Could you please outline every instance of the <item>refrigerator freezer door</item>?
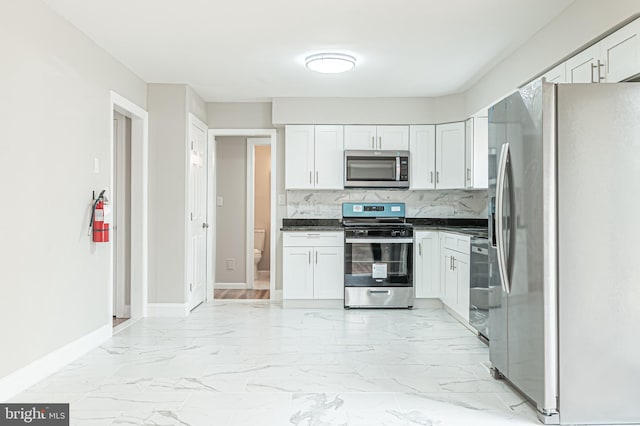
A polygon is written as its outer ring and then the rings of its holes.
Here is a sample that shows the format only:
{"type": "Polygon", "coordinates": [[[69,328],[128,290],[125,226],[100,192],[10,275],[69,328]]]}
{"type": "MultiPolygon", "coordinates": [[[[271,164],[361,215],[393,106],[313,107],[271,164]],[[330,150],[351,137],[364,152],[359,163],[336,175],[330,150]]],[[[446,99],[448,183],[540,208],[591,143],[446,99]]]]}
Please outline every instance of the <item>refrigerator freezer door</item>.
{"type": "Polygon", "coordinates": [[[640,423],[640,304],[640,264],[638,260],[640,193],[640,85],[633,83],[610,84],[558,85],[558,187],[559,279],[559,337],[560,419],[562,423],[640,423]]]}
{"type": "Polygon", "coordinates": [[[535,403],[540,412],[550,408],[544,406],[545,384],[544,327],[544,254],[543,213],[544,200],[543,183],[543,108],[542,83],[538,81],[527,86],[508,98],[506,139],[509,144],[511,173],[508,180],[510,191],[510,214],[505,220],[508,224],[509,245],[506,266],[509,270],[502,272],[509,275],[509,286],[507,319],[508,347],[508,379],[535,403]]]}
{"type": "Polygon", "coordinates": [[[489,115],[488,181],[489,201],[489,287],[490,297],[494,302],[489,305],[489,327],[491,331],[490,344],[490,359],[493,369],[506,376],[508,375],[507,328],[507,312],[508,302],[506,293],[502,289],[502,285],[500,273],[498,266],[496,201],[499,158],[503,145],[506,141],[506,116],[507,100],[503,100],[489,109],[489,115]]]}

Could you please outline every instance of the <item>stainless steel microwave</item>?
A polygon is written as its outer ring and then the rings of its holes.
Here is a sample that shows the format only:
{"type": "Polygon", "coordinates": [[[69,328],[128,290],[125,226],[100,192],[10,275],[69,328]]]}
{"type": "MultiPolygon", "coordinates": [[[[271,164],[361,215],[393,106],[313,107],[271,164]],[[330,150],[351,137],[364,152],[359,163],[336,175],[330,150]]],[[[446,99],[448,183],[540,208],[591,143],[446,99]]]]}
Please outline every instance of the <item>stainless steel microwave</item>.
{"type": "Polygon", "coordinates": [[[409,151],[385,151],[363,150],[345,150],[344,167],[344,188],[409,188],[409,151]]]}

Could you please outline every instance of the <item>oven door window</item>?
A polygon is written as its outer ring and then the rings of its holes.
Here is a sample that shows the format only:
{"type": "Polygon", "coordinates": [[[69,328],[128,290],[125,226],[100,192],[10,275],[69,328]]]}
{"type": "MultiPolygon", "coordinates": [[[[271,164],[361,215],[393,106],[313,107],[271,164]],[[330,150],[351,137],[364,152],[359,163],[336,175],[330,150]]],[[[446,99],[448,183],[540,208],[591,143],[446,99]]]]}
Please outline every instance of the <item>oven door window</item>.
{"type": "Polygon", "coordinates": [[[412,286],[412,243],[362,243],[346,243],[345,248],[345,286],[412,286]]]}
{"type": "Polygon", "coordinates": [[[396,159],[392,157],[381,158],[371,157],[347,157],[347,181],[396,181],[396,159]]]}

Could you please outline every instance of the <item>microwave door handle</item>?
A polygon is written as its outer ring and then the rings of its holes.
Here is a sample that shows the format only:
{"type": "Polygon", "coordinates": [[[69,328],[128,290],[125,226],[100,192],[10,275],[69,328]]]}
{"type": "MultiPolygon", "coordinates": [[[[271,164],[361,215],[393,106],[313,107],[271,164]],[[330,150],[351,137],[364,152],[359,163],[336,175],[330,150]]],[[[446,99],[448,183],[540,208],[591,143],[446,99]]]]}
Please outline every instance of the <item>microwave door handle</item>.
{"type": "Polygon", "coordinates": [[[401,163],[400,158],[398,155],[396,158],[396,181],[400,181],[401,168],[400,165],[401,163]]]}

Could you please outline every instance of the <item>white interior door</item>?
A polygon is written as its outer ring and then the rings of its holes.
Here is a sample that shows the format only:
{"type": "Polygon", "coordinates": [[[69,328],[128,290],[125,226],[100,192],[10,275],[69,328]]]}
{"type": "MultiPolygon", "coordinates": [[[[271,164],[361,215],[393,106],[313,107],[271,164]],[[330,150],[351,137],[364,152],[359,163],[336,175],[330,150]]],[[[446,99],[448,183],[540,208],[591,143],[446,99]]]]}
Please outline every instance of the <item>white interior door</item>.
{"type": "Polygon", "coordinates": [[[189,210],[188,259],[188,269],[187,273],[188,281],[188,300],[190,309],[194,308],[205,300],[207,272],[207,234],[209,225],[207,221],[207,173],[206,134],[207,130],[206,125],[190,115],[189,136],[189,210]]]}
{"type": "Polygon", "coordinates": [[[113,134],[114,140],[114,187],[111,195],[114,221],[112,230],[114,253],[114,283],[113,314],[118,318],[130,318],[131,290],[131,240],[130,231],[131,209],[131,120],[114,110],[114,130],[113,134]]]}

